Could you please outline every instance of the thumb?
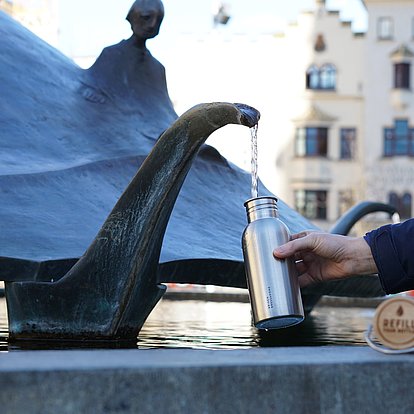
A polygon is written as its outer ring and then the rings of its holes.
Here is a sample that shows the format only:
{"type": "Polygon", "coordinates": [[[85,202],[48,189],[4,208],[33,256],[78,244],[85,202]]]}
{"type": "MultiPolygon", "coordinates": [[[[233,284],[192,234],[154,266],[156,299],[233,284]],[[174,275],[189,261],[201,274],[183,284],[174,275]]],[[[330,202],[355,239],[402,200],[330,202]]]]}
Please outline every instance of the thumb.
{"type": "Polygon", "coordinates": [[[289,248],[288,243],[283,245],[282,245],[273,250],[273,255],[277,258],[284,258],[289,256],[289,248]]]}
{"type": "Polygon", "coordinates": [[[295,248],[294,243],[295,242],[291,241],[278,247],[273,251],[273,255],[277,258],[283,259],[288,257],[294,254],[295,252],[295,248]]]}
{"type": "Polygon", "coordinates": [[[305,250],[309,250],[312,246],[311,240],[309,240],[309,236],[305,236],[305,237],[293,240],[290,241],[276,248],[273,252],[274,256],[281,259],[292,256],[297,252],[305,250]]]}

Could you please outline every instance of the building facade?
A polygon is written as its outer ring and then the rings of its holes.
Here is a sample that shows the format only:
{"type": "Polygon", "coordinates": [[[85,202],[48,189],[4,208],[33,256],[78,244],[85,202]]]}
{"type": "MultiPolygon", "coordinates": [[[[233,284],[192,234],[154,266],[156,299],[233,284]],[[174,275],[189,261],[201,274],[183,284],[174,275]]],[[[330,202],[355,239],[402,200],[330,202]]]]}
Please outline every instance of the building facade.
{"type": "Polygon", "coordinates": [[[388,202],[398,207],[401,217],[405,219],[413,215],[412,199],[414,194],[414,97],[413,89],[414,75],[414,1],[404,0],[383,1],[377,0],[365,0],[369,18],[369,29],[365,37],[364,60],[365,107],[364,128],[364,160],[365,194],[367,198],[388,202]]]}
{"type": "MultiPolygon", "coordinates": [[[[290,108],[290,114],[285,114],[291,123],[287,132],[289,145],[277,154],[276,170],[278,175],[283,175],[283,190],[280,194],[297,210],[323,228],[328,229],[342,213],[359,201],[368,200],[387,202],[396,206],[404,219],[412,216],[412,196],[414,192],[414,140],[414,95],[412,91],[414,51],[414,1],[368,0],[364,2],[369,16],[368,30],[365,34],[352,33],[350,22],[340,22],[338,13],[327,9],[324,1],[317,0],[315,11],[300,14],[297,24],[290,26],[285,35],[286,53],[289,53],[289,68],[282,77],[292,86],[287,98],[290,108]],[[295,54],[295,50],[303,52],[295,54]]],[[[361,231],[382,223],[383,217],[376,215],[366,219],[361,231]]]]}
{"type": "Polygon", "coordinates": [[[57,47],[58,43],[59,27],[58,12],[59,2],[55,0],[0,0],[0,9],[10,15],[35,34],[53,46],[57,47]]]}
{"type": "Polygon", "coordinates": [[[290,26],[286,32],[285,41],[290,58],[285,77],[292,86],[287,98],[291,112],[285,116],[290,120],[290,127],[286,132],[289,137],[289,145],[283,150],[284,157],[278,156],[277,175],[283,175],[285,185],[281,194],[288,202],[304,215],[322,227],[326,227],[335,221],[340,215],[357,201],[364,198],[364,188],[361,179],[362,175],[363,147],[362,143],[364,103],[363,86],[363,54],[364,36],[352,32],[350,23],[340,21],[339,13],[327,10],[323,1],[318,1],[315,11],[301,13],[296,24],[290,26]]]}
{"type": "Polygon", "coordinates": [[[13,11],[13,0],[0,0],[0,10],[1,10],[11,15],[12,15],[13,11]]]}

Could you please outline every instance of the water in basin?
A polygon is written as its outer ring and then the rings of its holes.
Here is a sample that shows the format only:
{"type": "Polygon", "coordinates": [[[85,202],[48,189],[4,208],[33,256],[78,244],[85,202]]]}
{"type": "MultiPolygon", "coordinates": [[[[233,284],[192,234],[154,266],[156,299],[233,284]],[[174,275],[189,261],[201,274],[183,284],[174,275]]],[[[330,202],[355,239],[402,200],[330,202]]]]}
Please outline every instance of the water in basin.
{"type": "Polygon", "coordinates": [[[187,348],[210,349],[236,349],[258,347],[300,346],[351,345],[365,345],[363,334],[374,315],[375,308],[323,306],[317,306],[301,325],[275,331],[261,332],[251,326],[250,304],[245,301],[174,300],[166,299],[161,300],[146,322],[136,342],[118,343],[79,343],[33,342],[27,341],[11,344],[7,343],[7,319],[5,298],[0,298],[0,351],[20,349],[63,349],[92,347],[101,348],[187,348]]]}

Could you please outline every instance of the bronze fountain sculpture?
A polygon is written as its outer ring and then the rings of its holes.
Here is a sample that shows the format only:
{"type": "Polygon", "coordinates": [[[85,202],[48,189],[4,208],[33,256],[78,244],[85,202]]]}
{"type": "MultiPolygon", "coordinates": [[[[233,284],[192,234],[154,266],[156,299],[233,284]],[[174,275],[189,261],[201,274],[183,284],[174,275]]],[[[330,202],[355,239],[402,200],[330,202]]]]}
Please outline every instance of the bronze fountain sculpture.
{"type": "MultiPolygon", "coordinates": [[[[0,12],[0,81],[3,91],[0,97],[0,142],[4,150],[0,154],[0,224],[0,279],[6,282],[10,338],[97,339],[135,339],[145,320],[166,289],[162,282],[168,281],[246,287],[240,241],[245,222],[243,207],[250,185],[249,175],[228,162],[214,148],[202,144],[212,132],[230,123],[253,127],[259,120],[259,112],[244,104],[215,103],[198,105],[178,118],[168,96],[163,67],[146,49],[145,40],[157,34],[164,14],[161,0],[134,2],[128,17],[134,34],[129,40],[105,49],[92,67],[84,71],[0,12]],[[34,70],[27,75],[26,67],[34,70]]],[[[383,291],[374,276],[316,286],[303,291],[305,306],[310,310],[322,294],[377,296],[383,291]]],[[[344,234],[362,215],[374,211],[395,212],[391,207],[378,203],[364,203],[356,207],[338,223],[334,231],[344,234]]],[[[315,226],[280,201],[280,214],[293,232],[315,226]]]]}

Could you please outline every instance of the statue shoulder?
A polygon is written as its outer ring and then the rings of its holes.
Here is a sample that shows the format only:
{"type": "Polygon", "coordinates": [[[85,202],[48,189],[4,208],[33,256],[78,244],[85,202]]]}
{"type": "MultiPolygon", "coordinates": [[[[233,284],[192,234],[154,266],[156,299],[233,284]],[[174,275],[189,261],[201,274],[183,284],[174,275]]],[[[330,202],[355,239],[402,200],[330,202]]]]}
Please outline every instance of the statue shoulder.
{"type": "Polygon", "coordinates": [[[120,55],[124,53],[129,49],[129,45],[127,40],[123,40],[118,43],[110,46],[105,47],[102,51],[99,57],[103,57],[116,55],[120,55]]]}

